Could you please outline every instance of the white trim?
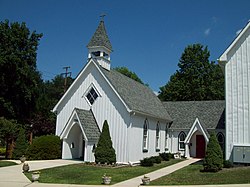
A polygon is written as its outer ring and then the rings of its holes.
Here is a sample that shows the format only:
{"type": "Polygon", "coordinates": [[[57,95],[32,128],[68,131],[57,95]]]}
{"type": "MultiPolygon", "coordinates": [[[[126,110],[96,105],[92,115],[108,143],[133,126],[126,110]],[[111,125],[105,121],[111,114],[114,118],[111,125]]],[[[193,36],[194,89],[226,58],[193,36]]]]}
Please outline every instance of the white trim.
{"type": "Polygon", "coordinates": [[[239,34],[238,34],[231,44],[229,46],[219,58],[218,61],[221,62],[226,62],[228,61],[227,56],[228,53],[235,45],[240,39],[242,36],[246,31],[247,30],[250,28],[250,21],[249,21],[239,34]]]}
{"type": "Polygon", "coordinates": [[[200,119],[196,118],[193,124],[188,133],[184,142],[186,144],[190,143],[190,140],[195,132],[198,130],[201,132],[205,139],[206,143],[209,141],[209,137],[205,131],[203,127],[199,121],[199,120],[200,119]]]}
{"type": "Polygon", "coordinates": [[[81,124],[78,116],[75,110],[74,110],[72,114],[69,119],[69,120],[66,124],[64,129],[63,130],[60,135],[60,139],[67,139],[70,131],[74,125],[79,125],[80,128],[84,138],[85,142],[89,141],[88,140],[86,135],[81,125],[79,124],[81,124]],[[75,122],[74,120],[75,116],[77,118],[78,122],[75,122]]]}
{"type": "Polygon", "coordinates": [[[97,61],[96,63],[93,59],[90,59],[88,62],[80,72],[73,83],[71,85],[69,88],[61,98],[55,106],[52,111],[52,112],[57,113],[59,112],[57,111],[60,105],[69,93],[71,90],[73,88],[80,78],[82,76],[89,65],[92,64],[96,67],[99,72],[103,77],[111,88],[115,93],[120,100],[123,104],[128,112],[130,113],[132,111],[127,105],[109,81],[100,69],[101,68],[97,65],[97,61]]]}

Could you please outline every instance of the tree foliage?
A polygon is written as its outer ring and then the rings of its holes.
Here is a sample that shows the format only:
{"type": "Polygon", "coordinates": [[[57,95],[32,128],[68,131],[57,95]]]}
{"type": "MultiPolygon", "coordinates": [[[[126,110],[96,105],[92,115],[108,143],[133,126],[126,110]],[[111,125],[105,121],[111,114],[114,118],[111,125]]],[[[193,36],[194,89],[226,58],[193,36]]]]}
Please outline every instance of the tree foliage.
{"type": "Polygon", "coordinates": [[[224,76],[218,64],[216,64],[213,62],[209,62],[210,53],[207,47],[200,44],[194,44],[186,47],[182,55],[178,64],[179,69],[170,77],[170,81],[164,86],[160,88],[159,98],[163,101],[173,101],[210,100],[217,100],[224,99],[224,76]]]}
{"type": "MultiPolygon", "coordinates": [[[[39,88],[39,96],[36,101],[36,106],[37,110],[33,117],[30,121],[30,123],[33,127],[32,126],[34,136],[40,136],[49,134],[53,134],[55,133],[55,129],[56,117],[51,111],[56,104],[63,95],[64,93],[64,77],[60,75],[56,75],[53,80],[46,81],[41,84],[39,88]]],[[[73,79],[69,77],[67,79],[68,85],[72,85],[73,79]]]]}
{"type": "Polygon", "coordinates": [[[19,158],[23,156],[21,155],[25,155],[26,151],[26,150],[28,147],[28,142],[26,137],[25,130],[22,128],[20,128],[19,131],[17,139],[16,138],[14,149],[12,158],[15,159],[21,159],[19,158]]]}
{"type": "Polygon", "coordinates": [[[124,67],[117,67],[113,69],[115,70],[132,79],[142,84],[144,84],[142,80],[138,77],[136,73],[129,70],[128,68],[124,67]]]}
{"type": "Polygon", "coordinates": [[[216,172],[222,169],[223,165],[223,154],[221,148],[214,132],[210,136],[209,141],[208,143],[206,152],[203,165],[204,169],[204,171],[215,172],[216,172]]]}
{"type": "Polygon", "coordinates": [[[6,153],[5,157],[9,159],[13,158],[12,157],[12,155],[14,148],[14,143],[17,137],[19,131],[20,125],[14,120],[9,120],[3,117],[0,117],[0,138],[4,140],[6,143],[6,153]]]}
{"type": "Polygon", "coordinates": [[[107,163],[109,164],[116,163],[116,154],[114,149],[112,145],[112,141],[110,136],[109,127],[107,121],[105,120],[103,125],[102,132],[99,139],[97,146],[95,150],[95,162],[98,163],[103,163],[101,164],[107,163]]]}
{"type": "Polygon", "coordinates": [[[24,121],[30,118],[32,113],[35,108],[35,100],[38,95],[38,86],[41,81],[40,74],[36,68],[36,63],[37,49],[39,41],[43,34],[36,34],[35,30],[32,34],[28,28],[27,28],[25,23],[20,24],[17,22],[10,23],[7,19],[6,21],[0,23],[0,83],[0,116],[4,116],[9,119],[16,119],[19,121],[24,121]]]}

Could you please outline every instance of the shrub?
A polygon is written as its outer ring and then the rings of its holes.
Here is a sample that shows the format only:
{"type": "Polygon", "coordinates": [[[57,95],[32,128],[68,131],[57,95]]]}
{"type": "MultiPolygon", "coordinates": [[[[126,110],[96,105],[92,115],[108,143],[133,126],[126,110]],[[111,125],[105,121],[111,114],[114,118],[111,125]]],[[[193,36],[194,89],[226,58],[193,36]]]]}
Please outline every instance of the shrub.
{"type": "Polygon", "coordinates": [[[168,161],[172,158],[172,154],[171,153],[167,153],[165,152],[163,153],[159,153],[159,157],[160,156],[162,160],[167,161],[168,161]]]}
{"type": "Polygon", "coordinates": [[[28,147],[28,143],[26,139],[25,130],[22,128],[20,128],[17,139],[15,145],[12,157],[14,158],[12,159],[20,159],[20,156],[21,158],[23,154],[24,156],[28,147]]]}
{"type": "Polygon", "coordinates": [[[28,147],[26,154],[26,157],[31,160],[43,160],[48,159],[46,160],[52,159],[56,159],[61,158],[61,141],[59,137],[57,136],[51,135],[47,135],[45,136],[41,136],[34,139],[32,144],[28,147]]]}
{"type": "Polygon", "coordinates": [[[149,167],[154,165],[154,162],[152,158],[151,157],[149,158],[148,156],[146,159],[145,157],[142,161],[141,159],[140,162],[141,166],[149,167]]]}
{"type": "Polygon", "coordinates": [[[212,133],[210,136],[209,143],[208,143],[206,152],[203,165],[204,169],[204,171],[211,172],[216,172],[222,169],[223,165],[223,154],[220,146],[216,137],[215,133],[212,133]]]}
{"type": "Polygon", "coordinates": [[[95,149],[95,155],[94,153],[95,158],[95,162],[98,163],[104,164],[105,163],[109,164],[116,163],[116,157],[115,150],[112,145],[112,141],[110,136],[109,127],[107,121],[105,120],[103,125],[102,132],[99,139],[97,146],[95,149]]]}
{"type": "Polygon", "coordinates": [[[224,168],[232,168],[233,167],[233,163],[232,162],[228,160],[224,160],[223,165],[224,168]]]}
{"type": "Polygon", "coordinates": [[[4,147],[0,147],[0,156],[5,156],[6,150],[6,148],[4,147]]]}
{"type": "Polygon", "coordinates": [[[158,164],[161,163],[161,157],[159,156],[151,156],[153,157],[149,157],[154,161],[152,162],[158,164]]]}

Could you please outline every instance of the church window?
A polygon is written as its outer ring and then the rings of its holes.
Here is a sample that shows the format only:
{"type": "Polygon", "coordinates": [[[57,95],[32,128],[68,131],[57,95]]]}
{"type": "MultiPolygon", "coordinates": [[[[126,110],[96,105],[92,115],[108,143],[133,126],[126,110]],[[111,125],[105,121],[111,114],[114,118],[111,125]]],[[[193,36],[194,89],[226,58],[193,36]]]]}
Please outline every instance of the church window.
{"type": "Polygon", "coordinates": [[[168,150],[168,124],[166,124],[165,131],[165,150],[168,150]]]}
{"type": "Polygon", "coordinates": [[[160,150],[159,146],[160,148],[159,144],[160,136],[160,134],[159,121],[156,126],[156,151],[159,151],[160,150]]]}
{"type": "Polygon", "coordinates": [[[178,137],[179,146],[179,150],[184,150],[185,149],[185,145],[184,143],[186,136],[187,135],[183,132],[180,132],[180,133],[178,137]]]}
{"type": "Polygon", "coordinates": [[[217,135],[217,139],[221,148],[221,149],[223,152],[224,154],[225,148],[225,138],[223,134],[224,133],[219,132],[217,135]]]}
{"type": "Polygon", "coordinates": [[[148,123],[147,118],[144,123],[143,130],[143,151],[147,151],[148,147],[148,123]]]}
{"type": "Polygon", "coordinates": [[[92,87],[87,94],[86,97],[90,104],[93,105],[93,104],[98,97],[98,95],[94,88],[92,87]]]}

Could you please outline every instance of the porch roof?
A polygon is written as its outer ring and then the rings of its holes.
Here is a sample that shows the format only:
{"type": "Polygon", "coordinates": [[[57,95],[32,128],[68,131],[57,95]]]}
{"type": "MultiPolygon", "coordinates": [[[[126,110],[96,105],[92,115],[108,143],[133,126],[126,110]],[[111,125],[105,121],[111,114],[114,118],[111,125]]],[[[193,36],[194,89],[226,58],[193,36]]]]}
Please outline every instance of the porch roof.
{"type": "Polygon", "coordinates": [[[88,141],[94,141],[94,142],[98,140],[100,135],[100,130],[98,126],[94,116],[91,110],[89,110],[89,111],[77,108],[75,108],[75,110],[80,121],[80,125],[81,125],[83,129],[85,134],[86,134],[88,141]]]}
{"type": "Polygon", "coordinates": [[[172,117],[173,121],[171,128],[176,129],[190,129],[192,126],[196,118],[198,118],[202,126],[207,129],[225,129],[225,101],[223,100],[214,100],[212,101],[183,101],[167,102],[163,102],[163,104],[170,115],[172,117]]]}

